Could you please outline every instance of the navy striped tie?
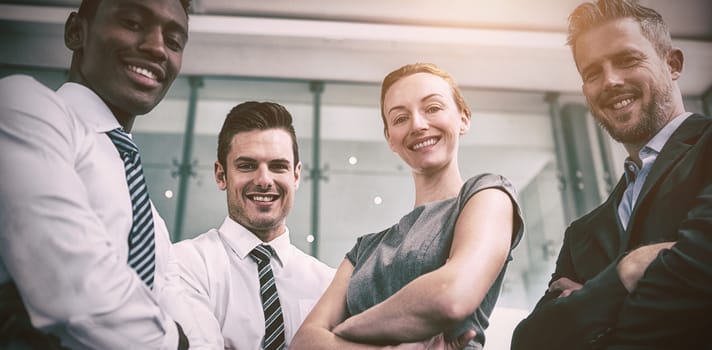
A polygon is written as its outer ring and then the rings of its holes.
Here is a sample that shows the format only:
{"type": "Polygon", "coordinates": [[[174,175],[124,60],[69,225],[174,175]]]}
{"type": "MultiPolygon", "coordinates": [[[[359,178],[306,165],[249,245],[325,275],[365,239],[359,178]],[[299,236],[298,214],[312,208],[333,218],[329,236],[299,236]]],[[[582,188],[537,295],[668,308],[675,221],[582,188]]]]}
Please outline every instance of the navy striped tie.
{"type": "Polygon", "coordinates": [[[106,132],[116,147],[124,163],[127,182],[132,204],[133,221],[128,241],[129,248],[128,263],[149,288],[153,287],[155,264],[155,247],[154,226],[148,193],[137,147],[123,130],[119,128],[106,132]]]}
{"type": "Polygon", "coordinates": [[[263,350],[281,350],[285,348],[284,324],[281,307],[273,274],[270,262],[272,251],[271,247],[264,245],[259,245],[250,252],[250,256],[258,264],[258,273],[260,284],[260,291],[262,302],[265,321],[265,335],[263,339],[263,350]]]}

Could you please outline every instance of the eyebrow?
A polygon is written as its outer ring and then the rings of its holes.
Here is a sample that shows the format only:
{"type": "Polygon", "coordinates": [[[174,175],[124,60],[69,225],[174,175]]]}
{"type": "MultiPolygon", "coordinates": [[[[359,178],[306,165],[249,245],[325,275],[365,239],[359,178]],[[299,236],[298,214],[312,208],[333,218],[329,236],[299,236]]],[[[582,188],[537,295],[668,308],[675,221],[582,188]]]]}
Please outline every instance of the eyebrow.
{"type": "MultiPolygon", "coordinates": [[[[445,97],[441,94],[437,93],[433,93],[431,94],[424,96],[426,97],[421,98],[420,102],[424,102],[430,99],[435,97],[439,97],[443,98],[445,97]]],[[[386,115],[390,115],[390,114],[393,110],[404,109],[406,108],[402,105],[398,105],[391,108],[387,111],[386,115]]]]}
{"type": "MultiPolygon", "coordinates": [[[[630,48],[625,48],[625,49],[603,57],[603,59],[616,59],[627,56],[644,57],[644,53],[638,50],[630,48]]],[[[581,73],[585,73],[588,70],[593,66],[598,65],[600,61],[595,61],[581,69],[581,73]]]]}
{"type": "MultiPolygon", "coordinates": [[[[148,16],[160,19],[164,18],[157,17],[153,11],[140,1],[132,1],[130,2],[124,2],[116,5],[116,8],[123,11],[128,10],[132,10],[140,12],[144,16],[148,16]]],[[[188,38],[188,32],[187,28],[180,23],[172,19],[168,19],[166,27],[170,31],[174,31],[183,36],[186,42],[188,38]]],[[[187,12],[185,12],[186,18],[188,18],[187,12]]]]}
{"type": "MultiPolygon", "coordinates": [[[[259,162],[258,160],[250,157],[244,156],[240,156],[233,161],[233,163],[244,162],[253,162],[255,163],[259,162]]],[[[290,163],[289,159],[283,158],[278,158],[270,160],[267,162],[271,164],[277,163],[281,163],[290,164],[290,163]]]]}

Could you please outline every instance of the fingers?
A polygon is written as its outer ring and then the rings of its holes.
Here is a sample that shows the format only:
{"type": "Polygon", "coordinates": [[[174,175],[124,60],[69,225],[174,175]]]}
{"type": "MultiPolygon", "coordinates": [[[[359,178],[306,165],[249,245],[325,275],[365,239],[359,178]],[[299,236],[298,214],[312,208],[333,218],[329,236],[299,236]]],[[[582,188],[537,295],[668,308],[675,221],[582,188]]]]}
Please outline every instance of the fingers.
{"type": "Polygon", "coordinates": [[[472,329],[469,329],[466,331],[451,342],[447,344],[446,349],[451,350],[459,350],[465,348],[472,339],[476,336],[476,332],[472,329]]]}
{"type": "Polygon", "coordinates": [[[562,291],[558,297],[559,298],[564,298],[569,296],[575,290],[571,289],[566,289],[562,291]]]}
{"type": "Polygon", "coordinates": [[[574,291],[582,288],[582,284],[573,281],[565,277],[563,277],[558,279],[551,283],[548,290],[551,292],[560,291],[562,292],[568,289],[574,291]]]}

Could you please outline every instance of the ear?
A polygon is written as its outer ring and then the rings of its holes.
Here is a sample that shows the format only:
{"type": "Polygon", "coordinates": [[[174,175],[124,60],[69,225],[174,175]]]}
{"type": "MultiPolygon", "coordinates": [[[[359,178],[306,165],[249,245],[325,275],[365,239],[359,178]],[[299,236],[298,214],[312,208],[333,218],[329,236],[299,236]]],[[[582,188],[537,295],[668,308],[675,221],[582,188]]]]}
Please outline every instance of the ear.
{"type": "Polygon", "coordinates": [[[667,58],[667,64],[671,74],[673,80],[677,80],[681,75],[683,70],[684,62],[684,56],[682,50],[679,48],[672,48],[670,52],[668,53],[667,58]]]}
{"type": "Polygon", "coordinates": [[[300,184],[301,175],[301,171],[302,163],[300,162],[298,162],[294,169],[295,185],[295,189],[298,189],[300,184]]]}
{"type": "Polygon", "coordinates": [[[84,18],[80,16],[77,12],[72,12],[67,19],[65,24],[64,39],[66,47],[73,51],[81,50],[84,46],[84,42],[86,39],[86,35],[88,28],[87,23],[84,18]]]}
{"type": "Polygon", "coordinates": [[[467,113],[461,113],[460,135],[462,135],[466,134],[469,130],[471,117],[467,117],[469,116],[465,114],[467,113]]]}
{"type": "Polygon", "coordinates": [[[225,170],[218,160],[214,163],[214,168],[215,180],[218,187],[221,191],[225,191],[227,187],[226,178],[226,174],[225,170]]]}

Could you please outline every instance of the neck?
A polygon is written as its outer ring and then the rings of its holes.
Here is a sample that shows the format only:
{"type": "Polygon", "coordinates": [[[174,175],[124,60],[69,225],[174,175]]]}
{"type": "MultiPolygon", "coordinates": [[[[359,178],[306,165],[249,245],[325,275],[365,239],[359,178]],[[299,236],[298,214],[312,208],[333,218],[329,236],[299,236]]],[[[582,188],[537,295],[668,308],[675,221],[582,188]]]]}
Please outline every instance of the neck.
{"type": "Polygon", "coordinates": [[[286,232],[286,227],[282,226],[281,227],[274,229],[261,230],[257,230],[252,228],[249,229],[254,235],[264,243],[268,243],[277,238],[286,232]]]}
{"type": "Polygon", "coordinates": [[[458,194],[462,186],[463,182],[456,164],[441,171],[430,173],[419,173],[413,172],[413,176],[416,190],[416,198],[415,205],[416,207],[427,203],[454,197],[458,194]]]}
{"type": "Polygon", "coordinates": [[[118,108],[110,103],[100,95],[97,92],[92,85],[84,76],[79,68],[79,58],[73,57],[69,74],[67,81],[79,84],[84,86],[91,90],[101,98],[104,103],[108,106],[115,118],[122,127],[126,133],[130,133],[136,116],[128,113],[118,108]]]}
{"type": "Polygon", "coordinates": [[[119,123],[121,125],[125,132],[130,133],[136,117],[127,113],[109,104],[104,101],[112,112],[114,116],[119,123]]]}
{"type": "Polygon", "coordinates": [[[639,156],[640,151],[649,140],[642,143],[637,143],[633,144],[631,143],[627,143],[623,144],[623,145],[627,152],[631,160],[637,164],[639,168],[640,167],[642,166],[642,161],[639,156]]]}
{"type": "Polygon", "coordinates": [[[656,130],[648,136],[645,140],[638,142],[622,143],[629,156],[639,167],[642,166],[642,161],[639,156],[640,150],[656,135],[675,118],[685,112],[681,94],[677,93],[678,94],[672,93],[672,99],[669,104],[670,108],[665,113],[665,120],[663,124],[658,126],[656,130]]]}

